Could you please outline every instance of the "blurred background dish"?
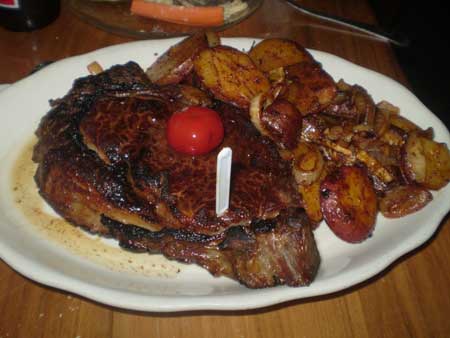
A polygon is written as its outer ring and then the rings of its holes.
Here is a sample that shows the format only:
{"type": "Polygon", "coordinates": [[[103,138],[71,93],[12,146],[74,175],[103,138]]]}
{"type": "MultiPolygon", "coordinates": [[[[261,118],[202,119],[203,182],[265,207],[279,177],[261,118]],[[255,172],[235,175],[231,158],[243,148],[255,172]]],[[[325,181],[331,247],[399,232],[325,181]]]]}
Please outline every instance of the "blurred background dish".
{"type": "MultiPolygon", "coordinates": [[[[162,38],[179,36],[191,34],[202,29],[201,27],[183,25],[155,20],[131,14],[130,9],[130,1],[124,0],[94,1],[96,0],[69,0],[70,7],[74,12],[84,20],[104,30],[114,33],[122,35],[140,38],[162,38]]],[[[261,4],[263,0],[244,0],[247,4],[246,8],[233,14],[226,18],[223,25],[209,28],[217,31],[225,29],[245,19],[257,10],[261,4]]]]}

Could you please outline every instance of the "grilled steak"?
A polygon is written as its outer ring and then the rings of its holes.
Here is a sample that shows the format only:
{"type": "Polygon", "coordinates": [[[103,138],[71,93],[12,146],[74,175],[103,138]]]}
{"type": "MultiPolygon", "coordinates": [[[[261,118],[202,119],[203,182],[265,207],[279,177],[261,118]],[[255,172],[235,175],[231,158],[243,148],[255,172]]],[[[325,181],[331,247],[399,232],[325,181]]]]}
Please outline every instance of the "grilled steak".
{"type": "Polygon", "coordinates": [[[265,287],[279,284],[308,285],[316,274],[320,260],[309,222],[300,207],[301,202],[293,184],[289,164],[280,158],[275,145],[256,131],[244,112],[222,103],[214,102],[194,89],[175,85],[160,87],[151,84],[139,66],[131,62],[121,66],[115,66],[101,74],[76,80],[72,89],[66,96],[53,102],[52,110],[43,118],[36,133],[39,140],[34,150],[33,160],[39,163],[35,178],[42,196],[56,211],[69,221],[90,231],[117,238],[122,246],[133,250],[161,253],[170,259],[201,265],[215,275],[223,275],[233,278],[250,287],[265,287]],[[225,137],[222,145],[233,148],[232,181],[229,210],[221,217],[215,216],[215,183],[217,150],[205,155],[193,157],[177,153],[168,146],[165,135],[167,121],[173,112],[191,104],[210,105],[219,112],[224,125],[225,137]]]}

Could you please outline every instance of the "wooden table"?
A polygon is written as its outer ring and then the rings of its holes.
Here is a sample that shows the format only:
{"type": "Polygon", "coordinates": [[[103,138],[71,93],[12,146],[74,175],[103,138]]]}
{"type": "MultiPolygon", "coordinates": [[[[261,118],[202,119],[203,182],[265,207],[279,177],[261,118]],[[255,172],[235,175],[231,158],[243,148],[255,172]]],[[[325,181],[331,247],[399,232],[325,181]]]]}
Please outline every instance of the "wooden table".
{"type": "MultiPolygon", "coordinates": [[[[275,337],[450,337],[450,221],[448,216],[435,235],[424,245],[399,260],[383,272],[368,281],[344,291],[325,296],[291,302],[253,311],[231,312],[204,311],[167,314],[126,311],[96,303],[87,299],[38,284],[19,275],[3,262],[0,262],[0,337],[59,337],[83,338],[116,337],[222,337],[226,338],[275,337]]],[[[277,36],[295,39],[307,47],[332,53],[406,83],[405,78],[389,44],[355,34],[301,14],[280,0],[265,0],[263,6],[250,18],[223,32],[222,36],[243,36],[262,37],[277,36]]],[[[0,83],[10,83],[25,77],[37,64],[47,60],[56,60],[131,40],[99,30],[81,21],[64,6],[60,18],[48,27],[32,33],[13,33],[0,29],[0,83]]],[[[316,1],[311,0],[304,3],[318,9],[368,23],[376,22],[374,16],[366,1],[351,0],[341,1],[322,0],[316,1]]]]}

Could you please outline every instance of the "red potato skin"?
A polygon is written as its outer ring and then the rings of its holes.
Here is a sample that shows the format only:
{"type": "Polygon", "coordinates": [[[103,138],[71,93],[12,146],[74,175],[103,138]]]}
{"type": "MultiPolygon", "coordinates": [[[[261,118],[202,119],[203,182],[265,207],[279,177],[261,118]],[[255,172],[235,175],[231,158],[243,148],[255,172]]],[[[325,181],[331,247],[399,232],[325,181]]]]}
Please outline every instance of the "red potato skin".
{"type": "Polygon", "coordinates": [[[354,243],[358,243],[370,236],[374,229],[377,211],[377,198],[372,183],[369,179],[365,170],[355,166],[344,166],[329,174],[321,184],[321,193],[320,200],[323,216],[327,224],[337,237],[347,242],[354,243]]]}
{"type": "Polygon", "coordinates": [[[392,218],[396,218],[403,217],[418,211],[426,206],[433,198],[432,194],[426,189],[417,185],[406,185],[396,187],[386,192],[386,194],[380,201],[380,211],[385,217],[392,218]]]}
{"type": "Polygon", "coordinates": [[[297,145],[298,139],[298,134],[301,129],[302,116],[295,107],[294,105],[287,101],[282,99],[276,99],[273,103],[260,113],[261,122],[269,133],[272,139],[283,148],[288,149],[292,149],[297,145]]]}
{"type": "Polygon", "coordinates": [[[194,66],[193,59],[200,51],[208,47],[207,39],[204,33],[200,32],[187,38],[172,46],[163,54],[146,70],[146,74],[153,83],[160,85],[178,84],[191,73],[194,66]]]}

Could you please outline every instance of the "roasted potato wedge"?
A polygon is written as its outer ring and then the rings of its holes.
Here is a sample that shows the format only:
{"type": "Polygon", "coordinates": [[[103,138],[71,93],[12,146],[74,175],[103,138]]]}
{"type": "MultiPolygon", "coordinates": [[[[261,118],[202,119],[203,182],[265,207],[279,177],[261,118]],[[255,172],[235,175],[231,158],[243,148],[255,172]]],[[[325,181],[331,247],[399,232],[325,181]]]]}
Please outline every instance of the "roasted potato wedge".
{"type": "Polygon", "coordinates": [[[377,211],[377,198],[373,187],[365,171],[361,168],[354,166],[343,166],[328,175],[321,184],[321,196],[320,200],[323,217],[330,228],[337,236],[343,240],[351,243],[355,243],[363,241],[372,233],[375,223],[377,211]]]}
{"type": "Polygon", "coordinates": [[[303,47],[293,41],[275,38],[273,39],[265,39],[254,46],[248,53],[250,57],[261,71],[267,73],[277,68],[284,67],[294,64],[306,61],[309,62],[314,62],[312,55],[303,47]]]}
{"type": "Polygon", "coordinates": [[[325,71],[324,71],[319,63],[311,62],[302,62],[285,67],[286,77],[291,80],[296,80],[308,87],[313,92],[319,103],[322,110],[327,105],[331,103],[337,93],[337,87],[332,77],[325,71]]]}
{"type": "Polygon", "coordinates": [[[393,218],[402,217],[415,212],[426,206],[433,198],[432,194],[426,189],[417,185],[407,185],[403,186],[398,186],[386,192],[385,196],[380,201],[379,205],[381,213],[386,217],[393,218]]]}
{"type": "Polygon", "coordinates": [[[217,47],[205,49],[198,54],[194,61],[194,70],[202,86],[214,95],[215,98],[245,109],[249,108],[251,100],[256,96],[261,93],[267,92],[270,88],[269,82],[265,75],[256,67],[248,55],[234,48],[223,46],[217,46],[217,47]]]}
{"type": "MultiPolygon", "coordinates": [[[[308,143],[300,142],[298,147],[292,152],[294,158],[298,158],[300,153],[306,155],[305,161],[310,163],[310,168],[314,167],[313,171],[309,173],[309,177],[302,176],[301,178],[307,178],[308,185],[299,183],[297,178],[296,178],[298,185],[298,191],[302,197],[303,207],[309,218],[314,222],[319,223],[323,218],[320,201],[321,182],[327,175],[328,170],[322,155],[317,146],[308,143]],[[311,146],[313,147],[311,152],[311,146]]],[[[295,164],[295,159],[292,165],[293,167],[294,177],[296,177],[294,168],[295,164]]]]}
{"type": "Polygon", "coordinates": [[[276,99],[275,101],[262,111],[260,115],[261,123],[271,139],[283,149],[291,149],[295,147],[298,141],[298,137],[301,127],[302,116],[290,102],[282,99],[276,99]]]}
{"type": "Polygon", "coordinates": [[[303,185],[298,186],[298,190],[302,197],[303,201],[303,206],[308,217],[314,222],[319,223],[323,218],[320,202],[320,181],[317,181],[312,184],[308,186],[301,186],[303,185]]]}
{"type": "Polygon", "coordinates": [[[205,33],[201,32],[193,35],[181,41],[170,48],[163,54],[146,70],[146,74],[152,82],[159,85],[163,85],[180,83],[193,69],[193,59],[200,51],[208,47],[208,42],[205,33]]]}
{"type": "Polygon", "coordinates": [[[318,99],[313,90],[306,85],[301,83],[297,81],[294,81],[287,86],[280,95],[284,99],[294,104],[298,111],[304,116],[320,111],[321,106],[318,99]]]}
{"type": "Polygon", "coordinates": [[[419,132],[411,132],[405,144],[402,149],[402,169],[407,179],[411,182],[415,182],[429,189],[437,190],[445,186],[450,179],[450,154],[446,144],[438,143],[425,137],[421,136],[419,132]]]}
{"type": "Polygon", "coordinates": [[[252,99],[250,107],[250,118],[255,127],[259,130],[261,134],[266,136],[273,140],[278,145],[280,149],[293,149],[297,144],[301,127],[302,116],[291,103],[283,99],[276,99],[268,98],[267,95],[260,94],[252,99]]]}

